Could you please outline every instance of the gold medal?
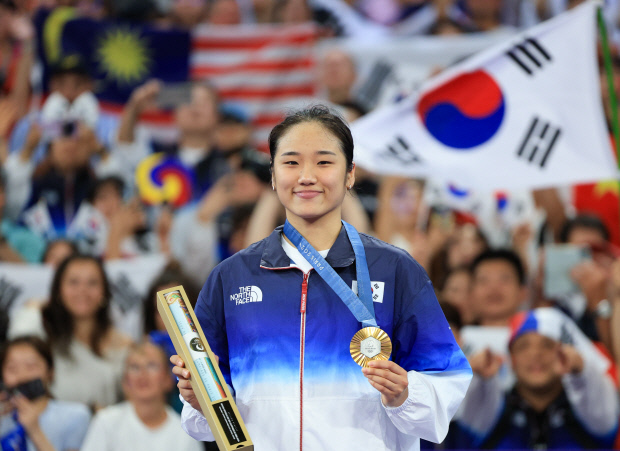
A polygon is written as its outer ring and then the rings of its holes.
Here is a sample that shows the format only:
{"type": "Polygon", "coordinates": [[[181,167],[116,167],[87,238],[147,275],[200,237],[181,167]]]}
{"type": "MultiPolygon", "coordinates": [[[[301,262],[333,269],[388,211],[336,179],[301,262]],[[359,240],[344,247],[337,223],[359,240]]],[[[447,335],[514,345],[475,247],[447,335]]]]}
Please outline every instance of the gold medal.
{"type": "Polygon", "coordinates": [[[392,351],[392,344],[390,339],[386,332],[376,327],[367,327],[358,331],[353,337],[350,343],[350,352],[353,359],[356,363],[362,367],[367,367],[370,360],[388,360],[392,351]]]}

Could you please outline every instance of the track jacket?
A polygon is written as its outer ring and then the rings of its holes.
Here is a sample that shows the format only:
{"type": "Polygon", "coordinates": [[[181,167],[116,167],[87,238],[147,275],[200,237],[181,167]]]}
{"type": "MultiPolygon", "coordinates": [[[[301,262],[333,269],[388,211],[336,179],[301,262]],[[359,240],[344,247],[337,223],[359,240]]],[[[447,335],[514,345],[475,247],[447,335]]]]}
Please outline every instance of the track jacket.
{"type": "MultiPolygon", "coordinates": [[[[390,336],[393,345],[392,360],[408,371],[409,396],[401,407],[391,408],[382,405],[380,393],[372,387],[350,355],[349,342],[361,326],[339,297],[312,269],[306,273],[295,267],[284,249],[280,226],[270,236],[227,259],[213,270],[200,294],[195,311],[211,348],[220,357],[220,368],[228,384],[233,388],[237,404],[257,451],[290,450],[320,451],[331,450],[418,450],[420,437],[439,443],[447,432],[449,423],[465,394],[471,378],[471,368],[456,342],[436,299],[432,286],[424,270],[405,252],[372,237],[361,234],[369,268],[377,324],[390,336]]],[[[356,286],[355,256],[344,227],[325,259],[349,286],[356,286]]],[[[214,440],[203,415],[185,403],[182,416],[184,429],[197,440],[214,440]]]]}

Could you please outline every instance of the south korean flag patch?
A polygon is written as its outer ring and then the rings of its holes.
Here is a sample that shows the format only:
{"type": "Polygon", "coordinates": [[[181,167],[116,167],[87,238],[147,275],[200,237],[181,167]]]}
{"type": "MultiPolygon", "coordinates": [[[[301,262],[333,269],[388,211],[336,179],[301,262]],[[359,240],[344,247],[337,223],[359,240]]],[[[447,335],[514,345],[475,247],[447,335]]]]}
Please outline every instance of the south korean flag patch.
{"type": "MultiPolygon", "coordinates": [[[[383,302],[385,282],[375,281],[371,281],[372,297],[373,301],[379,303],[383,302]]],[[[352,284],[352,290],[356,295],[358,294],[357,281],[353,279],[352,284]]]]}

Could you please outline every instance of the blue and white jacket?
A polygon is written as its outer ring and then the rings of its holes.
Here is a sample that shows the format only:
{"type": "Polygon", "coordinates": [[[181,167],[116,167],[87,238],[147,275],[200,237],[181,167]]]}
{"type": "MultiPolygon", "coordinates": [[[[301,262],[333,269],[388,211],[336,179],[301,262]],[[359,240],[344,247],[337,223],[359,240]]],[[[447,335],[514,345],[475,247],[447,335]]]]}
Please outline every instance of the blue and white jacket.
{"type": "MultiPolygon", "coordinates": [[[[302,257],[291,245],[285,252],[280,226],[268,237],[227,259],[213,270],[199,296],[195,312],[213,352],[219,356],[221,372],[236,394],[236,402],[257,451],[289,450],[418,450],[420,438],[440,443],[446,434],[450,420],[462,401],[472,376],[471,368],[456,342],[436,299],[432,286],[424,270],[406,252],[367,235],[361,235],[369,267],[377,324],[390,336],[393,346],[392,360],[408,371],[409,396],[401,407],[391,408],[382,405],[380,393],[370,385],[349,353],[350,339],[362,327],[335,292],[313,271],[300,271],[302,257]]],[[[325,258],[349,286],[356,285],[355,256],[344,227],[325,258]]],[[[182,416],[184,429],[197,440],[214,440],[203,415],[185,403],[182,416]]]]}

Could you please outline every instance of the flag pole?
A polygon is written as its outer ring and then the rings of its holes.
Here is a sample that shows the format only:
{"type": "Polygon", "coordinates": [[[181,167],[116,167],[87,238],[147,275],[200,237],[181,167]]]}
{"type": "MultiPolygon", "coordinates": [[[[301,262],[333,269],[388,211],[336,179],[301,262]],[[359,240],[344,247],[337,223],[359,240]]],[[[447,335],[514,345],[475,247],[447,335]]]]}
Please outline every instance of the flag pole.
{"type": "MultiPolygon", "coordinates": [[[[608,36],[603,14],[603,8],[599,6],[597,10],[598,27],[600,33],[604,65],[609,95],[609,106],[611,110],[611,122],[614,140],[614,147],[617,160],[617,164],[620,170],[620,127],[619,123],[617,98],[614,85],[614,80],[611,53],[609,46],[608,36]]],[[[618,198],[619,204],[619,213],[620,211],[620,189],[618,198]]],[[[620,188],[620,178],[616,177],[619,188],[620,188]]]]}
{"type": "Polygon", "coordinates": [[[598,26],[601,39],[604,67],[606,74],[607,85],[609,93],[609,101],[611,112],[611,123],[614,139],[614,147],[617,159],[617,163],[620,170],[620,127],[619,123],[617,98],[614,86],[612,62],[606,27],[603,15],[602,6],[597,9],[598,26]]]}

